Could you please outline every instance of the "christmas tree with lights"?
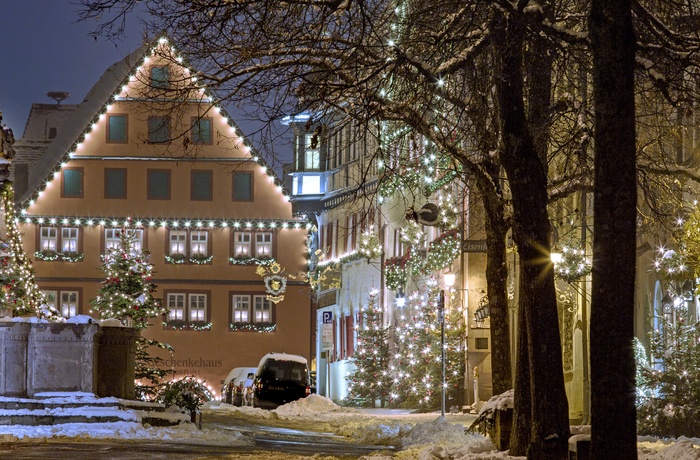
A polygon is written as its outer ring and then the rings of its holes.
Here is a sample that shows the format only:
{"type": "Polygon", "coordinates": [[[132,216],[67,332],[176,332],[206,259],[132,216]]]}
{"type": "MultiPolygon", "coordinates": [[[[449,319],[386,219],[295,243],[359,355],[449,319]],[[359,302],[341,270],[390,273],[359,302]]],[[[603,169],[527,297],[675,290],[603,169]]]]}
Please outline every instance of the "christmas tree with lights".
{"type": "MultiPolygon", "coordinates": [[[[157,286],[151,280],[154,272],[148,253],[134,250],[135,230],[124,228],[119,231],[119,242],[117,246],[107,250],[101,269],[106,276],[96,298],[92,300],[92,311],[97,312],[102,319],[113,318],[121,320],[123,324],[140,330],[147,328],[149,319],[167,314],[167,310],[163,305],[162,299],[153,297],[157,286]]],[[[139,337],[136,344],[135,391],[137,398],[147,400],[155,398],[161,386],[162,379],[174,371],[163,368],[164,363],[163,359],[150,353],[150,349],[160,349],[173,353],[171,345],[139,337]]]]}
{"type": "Polygon", "coordinates": [[[135,231],[124,227],[119,233],[119,242],[117,246],[106,251],[101,269],[105,273],[105,278],[96,298],[92,300],[92,311],[99,313],[100,318],[115,318],[121,320],[125,325],[141,329],[148,327],[148,319],[166,314],[167,310],[163,305],[162,299],[155,298],[153,294],[157,286],[151,282],[154,271],[147,252],[134,251],[135,231]]]}
{"type": "Polygon", "coordinates": [[[12,182],[4,181],[0,183],[2,201],[0,211],[3,217],[0,221],[0,287],[2,291],[0,297],[0,316],[18,316],[35,315],[55,320],[58,316],[58,311],[44,303],[44,297],[35,282],[33,268],[22,246],[20,233],[17,225],[14,208],[12,182]]]}
{"type": "Polygon", "coordinates": [[[651,364],[641,368],[641,388],[638,394],[638,403],[637,413],[639,433],[667,437],[677,437],[681,436],[696,437],[700,436],[700,388],[697,383],[700,378],[700,323],[693,320],[693,315],[689,315],[686,301],[682,299],[658,313],[658,327],[651,332],[651,364]]]}
{"type": "Polygon", "coordinates": [[[388,369],[389,355],[388,328],[384,325],[382,312],[377,303],[377,291],[372,291],[369,296],[368,305],[361,308],[360,317],[360,323],[357,328],[357,347],[353,361],[356,367],[355,371],[348,376],[349,386],[349,398],[364,406],[375,407],[376,401],[380,400],[380,406],[383,407],[389,396],[390,384],[388,369]]]}
{"type": "MultiPolygon", "coordinates": [[[[442,329],[439,299],[440,290],[434,283],[425,288],[422,293],[413,293],[409,298],[406,305],[398,315],[398,325],[395,332],[396,336],[397,350],[393,357],[391,372],[393,382],[391,396],[394,403],[406,407],[416,407],[421,406],[431,408],[439,406],[442,381],[442,329]]],[[[444,305],[444,330],[446,399],[448,407],[461,405],[461,396],[463,385],[464,366],[463,335],[464,329],[461,310],[452,306],[449,295],[444,305]]]]}

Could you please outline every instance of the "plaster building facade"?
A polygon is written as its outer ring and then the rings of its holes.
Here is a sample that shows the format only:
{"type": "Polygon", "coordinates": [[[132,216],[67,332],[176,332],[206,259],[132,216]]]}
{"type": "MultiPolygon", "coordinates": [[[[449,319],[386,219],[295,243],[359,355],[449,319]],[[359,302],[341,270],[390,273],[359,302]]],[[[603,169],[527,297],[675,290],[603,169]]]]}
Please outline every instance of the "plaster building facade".
{"type": "Polygon", "coordinates": [[[213,105],[204,90],[192,89],[185,98],[174,98],[183,83],[191,81],[189,68],[179,62],[174,49],[164,38],[108,68],[83,101],[75,106],[35,105],[18,146],[14,178],[25,250],[33,258],[37,284],[65,317],[90,313],[90,303],[103,282],[101,254],[118,242],[118,232],[126,227],[136,232],[135,250],[148,251],[155,270],[156,296],[162,298],[170,312],[166,317],[154,319],[142,335],[172,345],[175,353],[162,356],[178,376],[189,374],[204,378],[214,389],[233,367],[255,366],[267,352],[286,352],[312,359],[312,316],[308,285],[303,278],[307,262],[307,222],[293,217],[287,193],[275,174],[256,153],[227,114],[213,105]]]}

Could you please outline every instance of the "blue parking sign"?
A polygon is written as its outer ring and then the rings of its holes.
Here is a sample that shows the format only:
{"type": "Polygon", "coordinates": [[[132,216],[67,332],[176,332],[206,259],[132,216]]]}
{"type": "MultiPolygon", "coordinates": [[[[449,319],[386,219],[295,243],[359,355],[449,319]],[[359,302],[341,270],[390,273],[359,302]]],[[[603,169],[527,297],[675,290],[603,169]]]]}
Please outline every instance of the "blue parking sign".
{"type": "Polygon", "coordinates": [[[322,320],[323,324],[330,324],[332,323],[333,315],[332,311],[326,311],[322,312],[322,320]]]}

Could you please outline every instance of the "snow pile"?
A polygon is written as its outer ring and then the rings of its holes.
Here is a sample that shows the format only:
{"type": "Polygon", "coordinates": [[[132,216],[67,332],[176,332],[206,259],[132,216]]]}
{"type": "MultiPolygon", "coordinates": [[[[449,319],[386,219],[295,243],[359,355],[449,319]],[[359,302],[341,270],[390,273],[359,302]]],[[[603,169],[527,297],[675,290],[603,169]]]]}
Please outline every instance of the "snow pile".
{"type": "Polygon", "coordinates": [[[490,411],[492,413],[498,410],[512,409],[514,406],[513,400],[514,396],[514,391],[515,390],[511,389],[501,394],[492,397],[484,404],[479,413],[480,415],[490,411]]]}
{"type": "Polygon", "coordinates": [[[696,438],[689,439],[681,437],[674,441],[666,440],[653,440],[647,436],[643,442],[640,437],[638,444],[638,460],[700,460],[700,439],[696,438]]]}
{"type": "Polygon", "coordinates": [[[297,417],[314,414],[333,412],[346,411],[346,409],[336,404],[329,398],[315,394],[312,394],[307,397],[282,405],[272,411],[283,417],[297,417]]]}

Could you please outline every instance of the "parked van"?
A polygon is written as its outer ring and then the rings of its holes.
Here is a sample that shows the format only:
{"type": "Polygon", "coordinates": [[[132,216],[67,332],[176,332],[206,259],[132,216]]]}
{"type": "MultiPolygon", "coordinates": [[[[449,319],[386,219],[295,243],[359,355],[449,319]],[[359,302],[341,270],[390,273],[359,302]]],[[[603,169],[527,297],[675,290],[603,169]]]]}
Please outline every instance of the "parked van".
{"type": "Polygon", "coordinates": [[[306,397],[310,394],[309,375],[306,357],[283,353],[269,353],[261,359],[255,375],[253,406],[272,410],[280,405],[306,397]]]}
{"type": "Polygon", "coordinates": [[[252,405],[253,391],[253,385],[255,374],[257,368],[253,367],[238,367],[231,370],[226,378],[222,380],[221,401],[230,404],[237,406],[248,405],[252,405]]]}

